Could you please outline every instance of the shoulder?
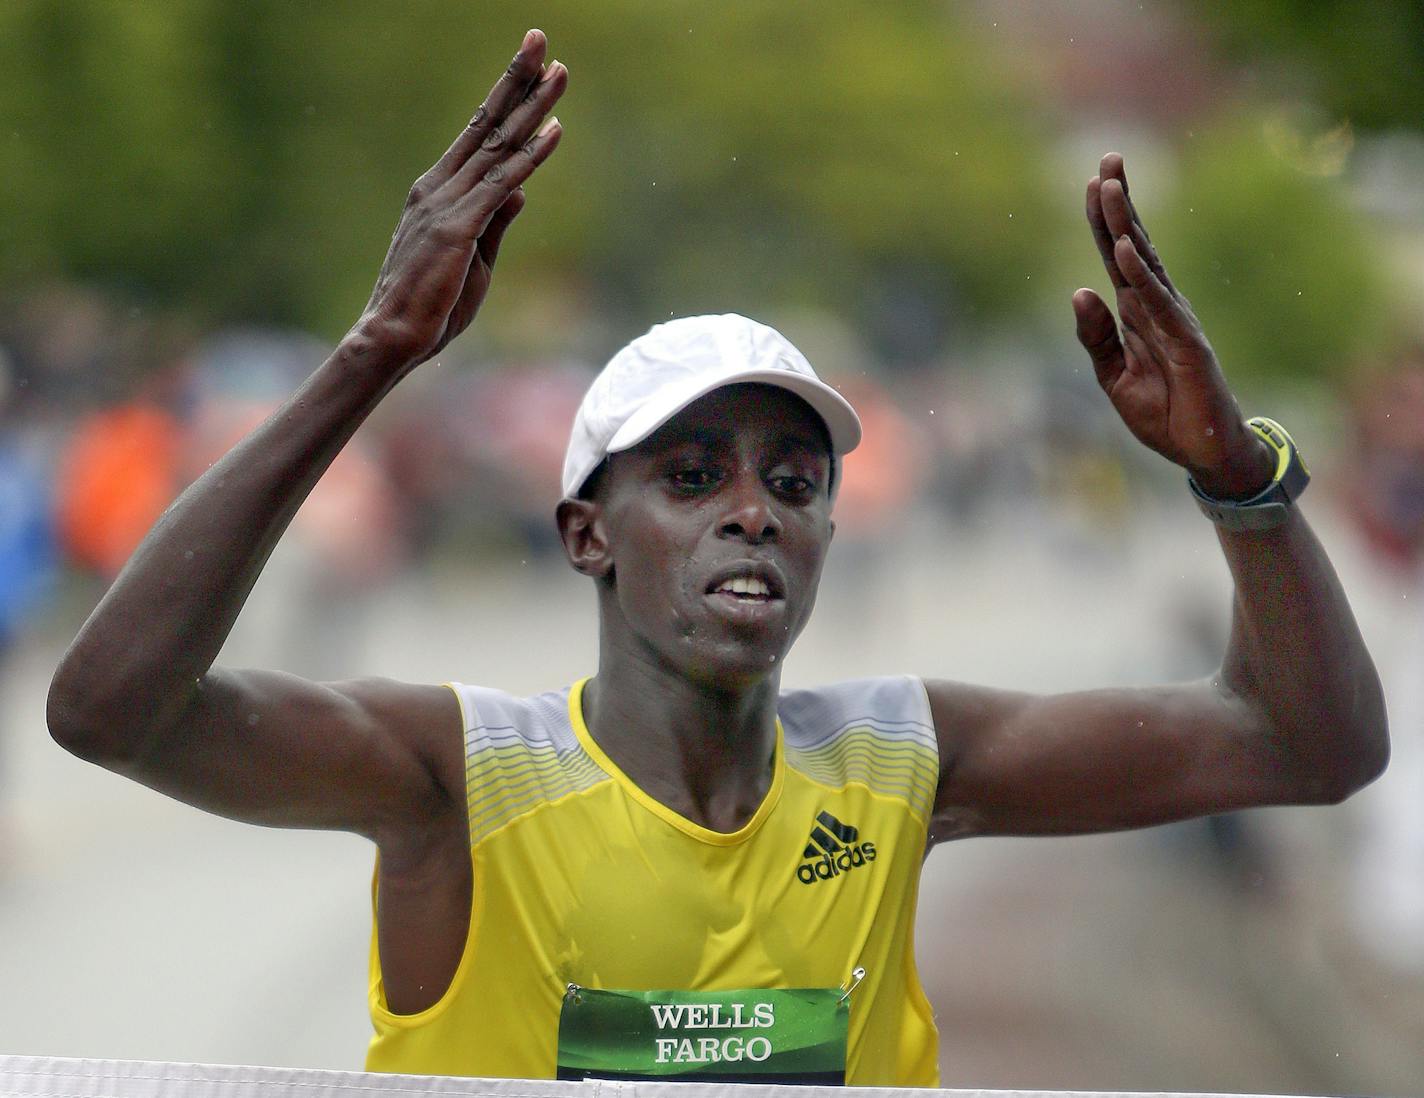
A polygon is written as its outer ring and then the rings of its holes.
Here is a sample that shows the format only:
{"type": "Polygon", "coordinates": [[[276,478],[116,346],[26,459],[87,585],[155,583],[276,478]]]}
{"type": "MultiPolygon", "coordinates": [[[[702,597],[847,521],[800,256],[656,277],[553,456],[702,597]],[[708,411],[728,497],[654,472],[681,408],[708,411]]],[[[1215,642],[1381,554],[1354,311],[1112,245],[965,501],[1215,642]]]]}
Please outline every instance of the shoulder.
{"type": "Polygon", "coordinates": [[[914,739],[933,736],[933,721],[923,681],[914,676],[904,675],[850,680],[818,687],[785,691],[780,696],[778,709],[789,744],[809,745],[852,728],[867,728],[891,737],[899,736],[914,739]]]}
{"type": "Polygon", "coordinates": [[[910,675],[852,680],[826,686],[782,693],[779,705],[788,763],[812,780],[831,787],[860,784],[879,794],[904,800],[918,816],[928,817],[938,777],[939,755],[928,698],[921,680],[910,675]]]}
{"type": "Polygon", "coordinates": [[[557,802],[571,794],[585,791],[607,779],[607,775],[585,749],[574,726],[574,705],[579,685],[524,697],[489,688],[451,682],[448,687],[459,701],[464,731],[464,763],[465,795],[472,842],[477,842],[540,806],[557,802]]]}
{"type": "Polygon", "coordinates": [[[528,696],[517,696],[498,689],[450,681],[444,685],[458,702],[463,730],[468,740],[476,743],[486,741],[493,743],[512,738],[534,741],[576,742],[569,713],[570,698],[574,686],[528,696]]]}

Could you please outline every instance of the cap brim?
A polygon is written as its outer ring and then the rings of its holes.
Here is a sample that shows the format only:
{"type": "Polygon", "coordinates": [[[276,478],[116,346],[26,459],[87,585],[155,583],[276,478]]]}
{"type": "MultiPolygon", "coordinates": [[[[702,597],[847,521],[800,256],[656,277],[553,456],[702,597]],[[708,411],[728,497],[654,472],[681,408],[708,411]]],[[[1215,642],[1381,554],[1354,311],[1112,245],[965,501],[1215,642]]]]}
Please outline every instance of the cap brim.
{"type": "Polygon", "coordinates": [[[833,456],[838,457],[855,449],[861,439],[862,432],[860,420],[851,405],[837,390],[814,377],[783,370],[763,369],[745,369],[732,371],[709,378],[704,375],[694,377],[682,385],[668,387],[657,399],[647,403],[625,421],[613,435],[605,449],[609,453],[630,449],[646,439],[692,403],[711,392],[731,384],[762,383],[786,390],[802,398],[820,416],[828,431],[833,456]]]}

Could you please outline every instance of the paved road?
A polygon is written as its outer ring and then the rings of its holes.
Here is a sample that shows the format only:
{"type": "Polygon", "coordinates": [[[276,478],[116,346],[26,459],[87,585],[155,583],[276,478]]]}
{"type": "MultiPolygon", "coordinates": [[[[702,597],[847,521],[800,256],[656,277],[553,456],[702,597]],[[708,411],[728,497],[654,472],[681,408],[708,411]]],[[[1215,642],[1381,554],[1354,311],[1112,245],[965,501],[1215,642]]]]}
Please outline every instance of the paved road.
{"type": "MultiPolygon", "coordinates": [[[[1341,883],[1329,872],[1344,844],[1344,817],[1299,810],[1255,814],[1250,822],[1277,858],[1264,879],[1250,862],[1228,873],[1207,855],[1202,827],[1070,840],[981,840],[936,851],[926,868],[919,935],[921,965],[943,1034],[947,1086],[1272,1092],[1424,1093],[1424,1003],[1417,984],[1391,983],[1353,951],[1335,913],[1341,883]]],[[[197,813],[68,758],[43,735],[43,693],[60,650],[78,621],[64,621],[8,661],[0,694],[0,987],[0,1052],[359,1068],[367,1029],[364,1005],[371,849],[356,837],[254,829],[197,813]]],[[[936,527],[904,531],[876,546],[842,546],[828,573],[816,619],[785,669],[788,684],[899,669],[1039,689],[1160,679],[1193,658],[1180,636],[1195,607],[1225,607],[1225,584],[1209,529],[1190,515],[1103,543],[1030,517],[952,536],[936,527]]],[[[311,591],[300,555],[286,552],[260,586],[227,652],[228,662],[284,666],[311,674],[378,673],[421,680],[464,678],[523,692],[559,684],[593,667],[593,594],[570,572],[528,564],[436,571],[347,606],[314,631],[293,627],[311,591]]]]}

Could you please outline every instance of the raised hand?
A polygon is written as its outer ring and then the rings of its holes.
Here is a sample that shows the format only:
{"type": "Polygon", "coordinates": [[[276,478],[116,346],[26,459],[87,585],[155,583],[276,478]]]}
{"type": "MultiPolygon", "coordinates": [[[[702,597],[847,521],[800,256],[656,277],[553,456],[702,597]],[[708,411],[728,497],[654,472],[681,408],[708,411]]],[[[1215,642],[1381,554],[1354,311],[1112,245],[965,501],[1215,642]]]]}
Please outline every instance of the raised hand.
{"type": "Polygon", "coordinates": [[[502,237],[524,205],[523,183],[557,146],[562,130],[556,117],[540,124],[567,87],[567,69],[557,61],[544,67],[547,42],[541,30],[529,30],[510,65],[461,134],[439,160],[414,183],[370,299],[355,330],[406,371],[435,354],[468,326],[485,298],[502,237]]]}
{"type": "Polygon", "coordinates": [[[1139,441],[1186,469],[1207,494],[1223,499],[1245,499],[1268,485],[1274,464],[1268,449],[1248,428],[1190,304],[1171,282],[1130,199],[1121,155],[1110,153],[1101,160],[1100,173],[1087,183],[1087,219],[1115,291],[1119,325],[1100,296],[1090,289],[1078,289],[1073,298],[1078,338],[1091,357],[1098,380],[1127,427],[1139,441]]]}

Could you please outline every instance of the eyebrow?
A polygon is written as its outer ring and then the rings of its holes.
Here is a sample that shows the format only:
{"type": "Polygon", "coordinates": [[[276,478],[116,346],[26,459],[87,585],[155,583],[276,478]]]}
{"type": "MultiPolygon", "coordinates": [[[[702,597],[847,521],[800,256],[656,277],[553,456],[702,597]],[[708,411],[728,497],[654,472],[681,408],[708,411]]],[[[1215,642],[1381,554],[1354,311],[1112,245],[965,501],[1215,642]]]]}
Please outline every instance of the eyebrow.
{"type": "Polygon", "coordinates": [[[823,439],[797,434],[784,436],[784,441],[788,449],[800,449],[817,455],[832,456],[830,448],[823,439]]]}

